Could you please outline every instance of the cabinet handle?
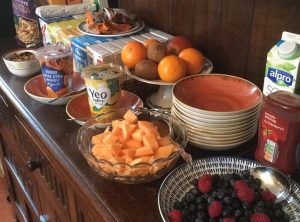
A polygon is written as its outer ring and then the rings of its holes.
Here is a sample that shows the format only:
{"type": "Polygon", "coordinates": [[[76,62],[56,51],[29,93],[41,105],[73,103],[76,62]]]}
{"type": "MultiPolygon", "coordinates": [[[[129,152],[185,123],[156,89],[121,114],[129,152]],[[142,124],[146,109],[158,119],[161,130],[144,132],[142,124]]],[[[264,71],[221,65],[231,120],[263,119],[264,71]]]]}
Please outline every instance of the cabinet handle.
{"type": "Polygon", "coordinates": [[[33,171],[41,166],[41,164],[40,160],[31,160],[27,161],[27,165],[26,163],[28,169],[32,172],[33,171]]]}

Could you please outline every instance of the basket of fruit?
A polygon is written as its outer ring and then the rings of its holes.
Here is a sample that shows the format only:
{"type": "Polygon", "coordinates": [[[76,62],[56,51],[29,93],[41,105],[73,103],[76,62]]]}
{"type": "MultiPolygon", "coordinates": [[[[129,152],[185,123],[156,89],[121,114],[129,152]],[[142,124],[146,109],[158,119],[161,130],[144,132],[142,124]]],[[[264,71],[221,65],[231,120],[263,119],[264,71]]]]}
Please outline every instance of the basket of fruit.
{"type": "Polygon", "coordinates": [[[183,152],[187,142],[187,138],[185,129],[178,120],[174,119],[168,114],[154,110],[149,110],[144,108],[132,109],[123,108],[119,110],[114,110],[105,114],[96,117],[86,122],[82,128],[80,128],[77,138],[77,143],[81,152],[91,166],[102,176],[110,180],[131,184],[150,182],[160,177],[170,170],[176,163],[180,156],[183,152]]]}

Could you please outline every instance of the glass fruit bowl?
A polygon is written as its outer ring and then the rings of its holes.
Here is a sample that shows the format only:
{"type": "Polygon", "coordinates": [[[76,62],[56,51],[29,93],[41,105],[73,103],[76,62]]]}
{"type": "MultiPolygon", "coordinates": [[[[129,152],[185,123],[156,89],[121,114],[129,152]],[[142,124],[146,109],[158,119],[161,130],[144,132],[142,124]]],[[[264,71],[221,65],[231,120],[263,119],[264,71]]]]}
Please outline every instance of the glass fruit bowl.
{"type": "MultiPolygon", "coordinates": [[[[128,107],[118,110],[113,110],[107,113],[98,116],[86,122],[79,130],[77,138],[77,142],[79,149],[91,167],[97,171],[102,176],[110,180],[117,181],[121,183],[134,184],[149,182],[159,178],[168,172],[176,163],[180,156],[186,157],[187,155],[184,150],[187,142],[187,136],[185,128],[178,119],[175,119],[167,113],[156,110],[151,110],[144,108],[129,109],[135,114],[138,119],[138,123],[136,123],[136,127],[140,127],[139,123],[147,121],[152,123],[160,135],[156,137],[158,146],[158,149],[153,149],[153,153],[141,153],[139,149],[143,149],[148,150],[145,145],[143,136],[142,147],[138,147],[130,150],[135,150],[133,155],[126,155],[128,143],[123,141],[121,151],[113,154],[105,150],[110,150],[111,145],[101,144],[101,156],[98,156],[93,149],[95,145],[92,141],[94,136],[106,132],[113,134],[115,126],[114,123],[122,120],[124,115],[128,111],[128,107]],[[165,142],[167,137],[169,144],[165,142]],[[125,149],[123,144],[126,144],[125,149]]],[[[149,135],[145,133],[143,135],[149,135]]]]}

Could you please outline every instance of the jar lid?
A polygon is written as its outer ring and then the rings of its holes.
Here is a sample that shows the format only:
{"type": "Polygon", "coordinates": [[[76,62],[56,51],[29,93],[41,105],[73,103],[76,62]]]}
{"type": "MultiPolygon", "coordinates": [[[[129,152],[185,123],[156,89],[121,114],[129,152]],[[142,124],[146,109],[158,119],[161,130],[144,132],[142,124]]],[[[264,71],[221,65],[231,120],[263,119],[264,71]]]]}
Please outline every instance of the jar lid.
{"type": "Polygon", "coordinates": [[[297,44],[294,42],[285,42],[281,44],[278,49],[278,53],[281,58],[285,59],[289,59],[294,56],[297,51],[297,44]]]}
{"type": "Polygon", "coordinates": [[[72,54],[71,49],[70,47],[62,45],[50,45],[42,47],[37,50],[37,56],[40,60],[40,58],[49,59],[57,59],[62,58],[68,56],[69,56],[72,54]]]}
{"type": "Polygon", "coordinates": [[[272,93],[267,96],[266,98],[270,99],[279,104],[282,106],[289,107],[293,107],[299,109],[300,109],[300,95],[295,94],[290,92],[284,91],[278,91],[273,93],[272,93]]]}

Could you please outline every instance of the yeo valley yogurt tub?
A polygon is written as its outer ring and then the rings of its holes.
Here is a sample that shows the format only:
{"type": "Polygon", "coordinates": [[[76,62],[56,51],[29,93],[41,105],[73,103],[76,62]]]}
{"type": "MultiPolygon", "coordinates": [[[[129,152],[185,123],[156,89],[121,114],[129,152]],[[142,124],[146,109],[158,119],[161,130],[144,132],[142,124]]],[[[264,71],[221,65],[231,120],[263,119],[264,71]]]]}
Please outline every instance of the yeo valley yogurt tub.
{"type": "Polygon", "coordinates": [[[92,65],[85,68],[82,71],[84,78],[87,91],[91,115],[96,116],[107,112],[113,109],[117,102],[120,97],[121,87],[123,82],[124,74],[123,68],[120,66],[112,64],[102,64],[98,65],[92,65]]]}

